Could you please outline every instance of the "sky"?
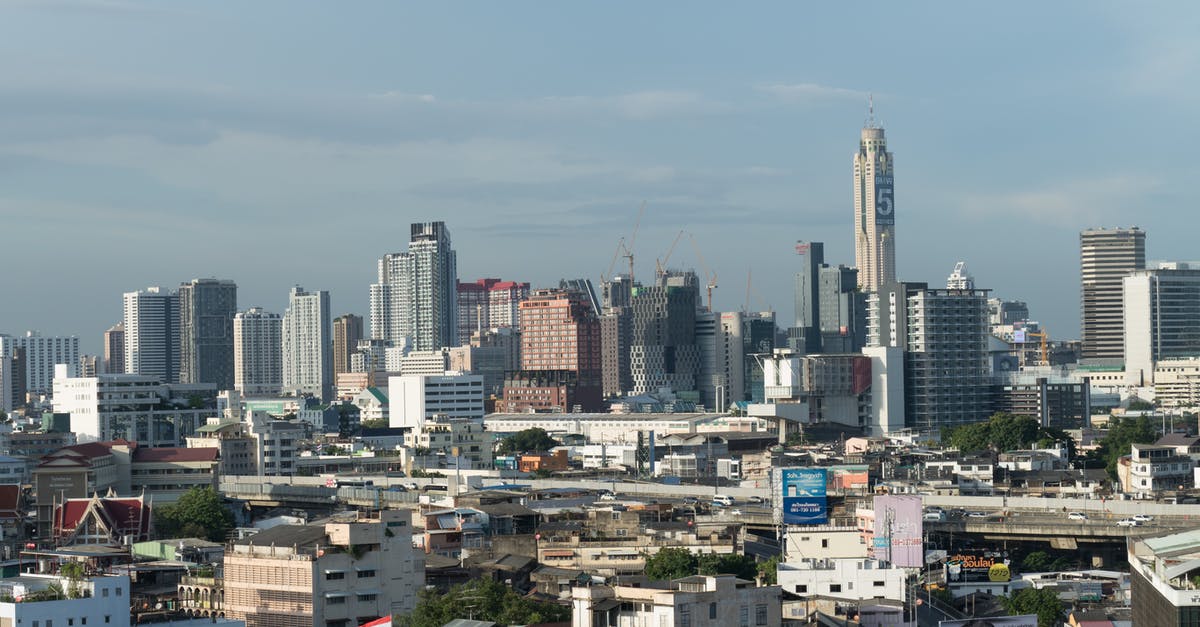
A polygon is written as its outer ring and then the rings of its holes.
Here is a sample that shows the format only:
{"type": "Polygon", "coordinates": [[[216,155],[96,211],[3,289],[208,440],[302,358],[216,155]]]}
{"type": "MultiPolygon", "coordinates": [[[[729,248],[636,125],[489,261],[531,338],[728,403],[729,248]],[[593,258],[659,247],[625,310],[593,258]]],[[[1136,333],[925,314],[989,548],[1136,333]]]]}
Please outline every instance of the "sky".
{"type": "Polygon", "coordinates": [[[290,286],[330,290],[334,314],[365,313],[378,257],[406,249],[409,222],[444,220],[451,231],[462,281],[488,276],[552,287],[562,277],[599,278],[610,271],[619,240],[635,235],[636,276],[648,279],[682,230],[668,264],[715,274],[714,309],[774,309],[785,326],[794,318],[795,241],[825,241],[827,263],[853,265],[852,163],[871,93],[895,160],[898,278],[941,286],[959,259],[993,296],[1024,301],[1055,340],[1079,337],[1078,233],[1083,228],[1137,225],[1147,231],[1148,259],[1195,259],[1195,153],[1200,141],[1200,6],[1195,3],[1041,2],[994,3],[598,2],[126,2],[115,0],[0,0],[0,332],[80,335],[83,352],[98,353],[103,330],[121,319],[121,293],[205,276],[236,280],[240,307],[284,311],[290,286]]]}

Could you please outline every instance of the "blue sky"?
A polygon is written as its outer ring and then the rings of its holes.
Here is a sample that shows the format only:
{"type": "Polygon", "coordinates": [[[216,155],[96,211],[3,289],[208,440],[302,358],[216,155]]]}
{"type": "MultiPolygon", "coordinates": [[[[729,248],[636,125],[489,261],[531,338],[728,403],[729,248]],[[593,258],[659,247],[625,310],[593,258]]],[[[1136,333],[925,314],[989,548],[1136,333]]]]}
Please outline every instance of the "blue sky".
{"type": "MultiPolygon", "coordinates": [[[[825,241],[828,262],[852,264],[851,165],[870,92],[896,158],[897,257],[901,279],[942,284],[958,259],[996,296],[1024,300],[1057,340],[1078,336],[1078,230],[1095,226],[1140,226],[1148,231],[1149,258],[1196,259],[1193,179],[1200,75],[1200,11],[1191,3],[660,3],[126,2],[98,0],[0,1],[0,290],[0,332],[78,333],[87,352],[96,352],[102,330],[120,319],[120,293],[209,275],[238,281],[240,305],[282,311],[290,285],[331,290],[334,311],[364,314],[377,258],[405,247],[409,222],[442,219],[451,227],[463,280],[492,275],[550,286],[561,276],[600,277],[645,200],[647,209],[637,240],[638,275],[649,277],[681,228],[693,233],[718,281],[717,308],[773,307],[784,321],[793,316],[794,240],[825,241]]],[[[689,244],[679,244],[671,265],[701,266],[689,244]]]]}

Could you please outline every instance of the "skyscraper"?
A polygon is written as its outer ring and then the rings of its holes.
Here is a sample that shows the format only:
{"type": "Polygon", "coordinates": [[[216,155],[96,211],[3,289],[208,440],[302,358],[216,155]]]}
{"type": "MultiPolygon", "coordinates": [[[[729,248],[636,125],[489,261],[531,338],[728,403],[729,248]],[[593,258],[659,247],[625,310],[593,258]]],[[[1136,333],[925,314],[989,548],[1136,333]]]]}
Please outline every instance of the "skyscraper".
{"type": "Polygon", "coordinates": [[[1133,272],[1145,269],[1145,232],[1135,227],[1128,229],[1091,229],[1080,232],[1081,265],[1081,300],[1082,320],[1081,329],[1082,351],[1081,357],[1086,360],[1101,360],[1120,364],[1124,357],[1123,306],[1123,278],[1133,272]]]}
{"type": "Polygon", "coordinates": [[[698,278],[694,272],[665,271],[656,277],[654,286],[644,287],[639,286],[632,289],[629,348],[632,391],[637,394],[655,392],[662,388],[668,388],[678,393],[695,393],[696,379],[700,372],[700,353],[695,334],[697,306],[700,302],[698,278]]]}
{"type": "Polygon", "coordinates": [[[104,332],[103,345],[104,354],[103,372],[108,374],[125,373],[125,332],[123,323],[119,322],[104,332]]]}
{"type": "Polygon", "coordinates": [[[178,292],[179,310],[179,383],[213,383],[221,390],[233,389],[234,369],[233,344],[233,319],[237,312],[237,286],[232,280],[195,279],[181,285],[178,292]]]}
{"type": "Polygon", "coordinates": [[[472,283],[457,283],[457,345],[468,345],[472,334],[485,329],[519,326],[520,303],[529,296],[530,284],[485,277],[472,283]]]}
{"type": "Polygon", "coordinates": [[[28,331],[22,336],[11,336],[0,334],[0,359],[7,367],[0,366],[0,394],[0,410],[7,411],[24,404],[26,393],[48,394],[52,392],[56,364],[67,365],[69,376],[74,376],[80,363],[79,338],[74,336],[43,336],[35,331],[28,331]]]}
{"type": "Polygon", "coordinates": [[[723,412],[734,402],[743,400],[745,395],[744,364],[745,343],[743,336],[745,329],[742,312],[723,312],[697,311],[696,316],[696,340],[700,353],[700,368],[697,380],[697,389],[701,402],[707,411],[723,412]]]}
{"type": "Polygon", "coordinates": [[[282,342],[283,387],[285,392],[295,394],[310,394],[325,400],[332,398],[333,369],[332,364],[331,324],[329,296],[328,291],[306,292],[297,285],[290,292],[289,305],[283,317],[282,342]]]}
{"type": "Polygon", "coordinates": [[[824,264],[823,242],[797,242],[795,248],[796,252],[800,259],[800,267],[795,278],[796,338],[796,349],[803,353],[816,353],[821,351],[820,314],[820,270],[824,264]]]}
{"type": "Polygon", "coordinates": [[[861,132],[860,147],[854,158],[855,246],[860,288],[866,292],[877,291],[880,285],[896,281],[893,169],[893,154],[887,150],[884,129],[875,122],[872,105],[869,119],[861,132]]]}
{"type": "Polygon", "coordinates": [[[450,234],[444,223],[439,222],[413,223],[410,228],[411,237],[408,252],[387,254],[378,262],[378,282],[370,287],[370,320],[372,338],[391,341],[395,346],[407,346],[414,350],[432,350],[456,345],[458,339],[457,316],[457,271],[456,254],[451,245],[450,234]]]}
{"type": "Polygon", "coordinates": [[[1127,382],[1132,385],[1148,385],[1155,382],[1155,366],[1158,361],[1200,358],[1200,264],[1165,262],[1155,269],[1132,272],[1123,279],[1124,341],[1124,357],[1127,382]]]}
{"type": "Polygon", "coordinates": [[[598,411],[602,397],[602,365],[600,320],[588,295],[576,290],[537,290],[521,304],[521,370],[506,374],[503,403],[505,411],[515,412],[556,407],[567,412],[577,405],[588,411],[598,411]]]}
{"type": "Polygon", "coordinates": [[[177,294],[155,287],[150,287],[144,290],[125,293],[123,297],[123,326],[125,331],[124,360],[124,372],[155,377],[164,383],[179,383],[179,303],[177,294]]]}
{"type": "Polygon", "coordinates": [[[333,364],[334,374],[351,372],[350,363],[350,355],[355,351],[359,341],[363,338],[363,317],[352,314],[345,314],[333,319],[333,364]]]}
{"type": "Polygon", "coordinates": [[[234,388],[243,395],[278,395],[282,389],[282,320],[279,314],[266,311],[258,307],[253,307],[246,311],[235,314],[233,327],[234,341],[234,388]]]}

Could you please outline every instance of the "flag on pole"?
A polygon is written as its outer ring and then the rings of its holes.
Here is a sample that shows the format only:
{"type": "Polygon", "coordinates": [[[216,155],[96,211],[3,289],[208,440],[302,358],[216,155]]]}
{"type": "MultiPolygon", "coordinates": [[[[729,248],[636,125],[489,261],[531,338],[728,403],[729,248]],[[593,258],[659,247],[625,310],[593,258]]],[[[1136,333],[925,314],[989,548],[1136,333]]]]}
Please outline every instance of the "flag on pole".
{"type": "Polygon", "coordinates": [[[371,621],[362,625],[361,627],[392,627],[393,624],[390,616],[371,621]]]}

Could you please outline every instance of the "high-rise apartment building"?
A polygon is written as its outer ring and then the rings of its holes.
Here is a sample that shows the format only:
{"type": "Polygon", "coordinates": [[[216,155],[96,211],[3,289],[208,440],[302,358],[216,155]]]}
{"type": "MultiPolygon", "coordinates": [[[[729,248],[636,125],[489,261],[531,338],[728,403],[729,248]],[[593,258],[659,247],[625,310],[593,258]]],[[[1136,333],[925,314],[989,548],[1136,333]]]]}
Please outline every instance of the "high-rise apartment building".
{"type": "Polygon", "coordinates": [[[822,242],[797,242],[795,249],[800,261],[800,266],[795,279],[796,339],[794,348],[802,353],[817,353],[821,351],[820,306],[820,271],[824,264],[824,251],[822,242]]]}
{"type": "Polygon", "coordinates": [[[896,281],[893,156],[887,149],[884,129],[875,122],[872,108],[871,115],[861,132],[860,147],[854,158],[855,246],[859,285],[864,292],[878,291],[879,286],[896,281]]]}
{"type": "Polygon", "coordinates": [[[821,353],[858,353],[865,344],[866,336],[866,294],[857,288],[857,270],[842,265],[834,266],[825,265],[819,270],[820,292],[820,307],[821,353]]]}
{"type": "Polygon", "coordinates": [[[103,338],[103,373],[125,373],[125,331],[123,323],[119,323],[105,331],[103,338]]]}
{"type": "Polygon", "coordinates": [[[763,369],[758,360],[763,355],[771,355],[776,347],[777,326],[774,312],[742,312],[743,334],[743,398],[734,400],[744,400],[756,403],[765,403],[765,398],[763,369]]]}
{"type": "Polygon", "coordinates": [[[947,289],[963,289],[968,290],[975,289],[975,285],[974,278],[969,274],[964,261],[960,261],[955,264],[951,274],[947,277],[947,289]]]}
{"type": "Polygon", "coordinates": [[[233,327],[235,364],[234,389],[244,396],[263,395],[276,395],[281,392],[283,383],[282,366],[282,316],[257,307],[235,314],[233,327]]]}
{"type": "Polygon", "coordinates": [[[1082,322],[1081,327],[1082,359],[1093,361],[1100,360],[1120,364],[1124,358],[1123,301],[1123,278],[1132,272],[1145,269],[1145,232],[1135,227],[1128,229],[1089,229],[1080,233],[1081,269],[1081,300],[1082,322]]]}
{"type": "MultiPolygon", "coordinates": [[[[869,296],[868,346],[903,350],[905,426],[924,430],[986,420],[991,406],[987,343],[989,333],[987,299],[987,290],[936,290],[922,283],[893,283],[882,286],[869,296]]],[[[888,390],[874,389],[872,393],[880,398],[889,397],[888,390]]]]}
{"type": "Polygon", "coordinates": [[[123,293],[123,324],[125,335],[124,373],[148,375],[166,383],[177,383],[179,379],[179,306],[178,295],[158,287],[150,287],[144,290],[123,293]]]}
{"type": "Polygon", "coordinates": [[[697,381],[697,389],[701,403],[707,411],[725,412],[730,404],[744,399],[745,393],[745,352],[743,313],[739,312],[723,312],[697,311],[696,316],[696,340],[700,353],[700,369],[697,381]]]}
{"type": "Polygon", "coordinates": [[[356,349],[359,341],[363,339],[363,317],[352,314],[345,314],[333,319],[333,370],[335,375],[352,371],[350,367],[350,356],[356,349]]]}
{"type": "Polygon", "coordinates": [[[179,382],[184,383],[214,383],[220,390],[233,389],[234,368],[233,345],[233,319],[237,312],[237,285],[231,280],[195,279],[181,285],[178,292],[179,310],[179,382]]]}
{"type": "Polygon", "coordinates": [[[1155,382],[1155,366],[1158,361],[1200,357],[1200,264],[1172,262],[1159,264],[1159,268],[1132,272],[1123,278],[1124,340],[1124,356],[1127,382],[1133,385],[1147,385],[1155,382]]]}
{"type": "Polygon", "coordinates": [[[602,366],[600,322],[589,296],[576,290],[538,290],[521,303],[521,370],[506,377],[503,403],[504,411],[512,412],[556,408],[567,411],[578,405],[587,411],[598,411],[602,398],[602,366]]]}
{"type": "Polygon", "coordinates": [[[286,393],[298,395],[311,395],[325,400],[332,399],[333,370],[332,361],[332,325],[328,291],[307,292],[297,285],[289,293],[289,305],[283,317],[282,343],[283,375],[283,388],[286,393]]]}
{"type": "Polygon", "coordinates": [[[394,346],[407,346],[414,350],[428,350],[457,345],[458,337],[457,312],[457,269],[456,254],[451,245],[450,234],[444,222],[412,223],[408,252],[387,254],[378,262],[378,281],[370,287],[370,321],[372,338],[391,341],[394,346]]]}
{"type": "Polygon", "coordinates": [[[458,346],[468,344],[473,333],[492,328],[519,327],[520,303],[528,297],[530,290],[529,284],[492,278],[484,278],[471,283],[457,283],[458,346]]]}
{"type": "Polygon", "coordinates": [[[15,405],[23,405],[25,394],[48,394],[52,393],[56,364],[66,365],[70,373],[76,373],[80,363],[79,338],[74,336],[43,336],[35,331],[29,331],[23,336],[0,335],[0,362],[7,363],[7,368],[0,367],[0,376],[6,377],[0,383],[0,410],[11,411],[15,405]]]}
{"type": "Polygon", "coordinates": [[[695,393],[696,379],[700,371],[700,354],[695,335],[695,320],[699,299],[699,280],[694,272],[665,271],[659,275],[651,287],[634,287],[631,302],[629,359],[632,392],[642,394],[667,388],[679,393],[695,393]]]}

